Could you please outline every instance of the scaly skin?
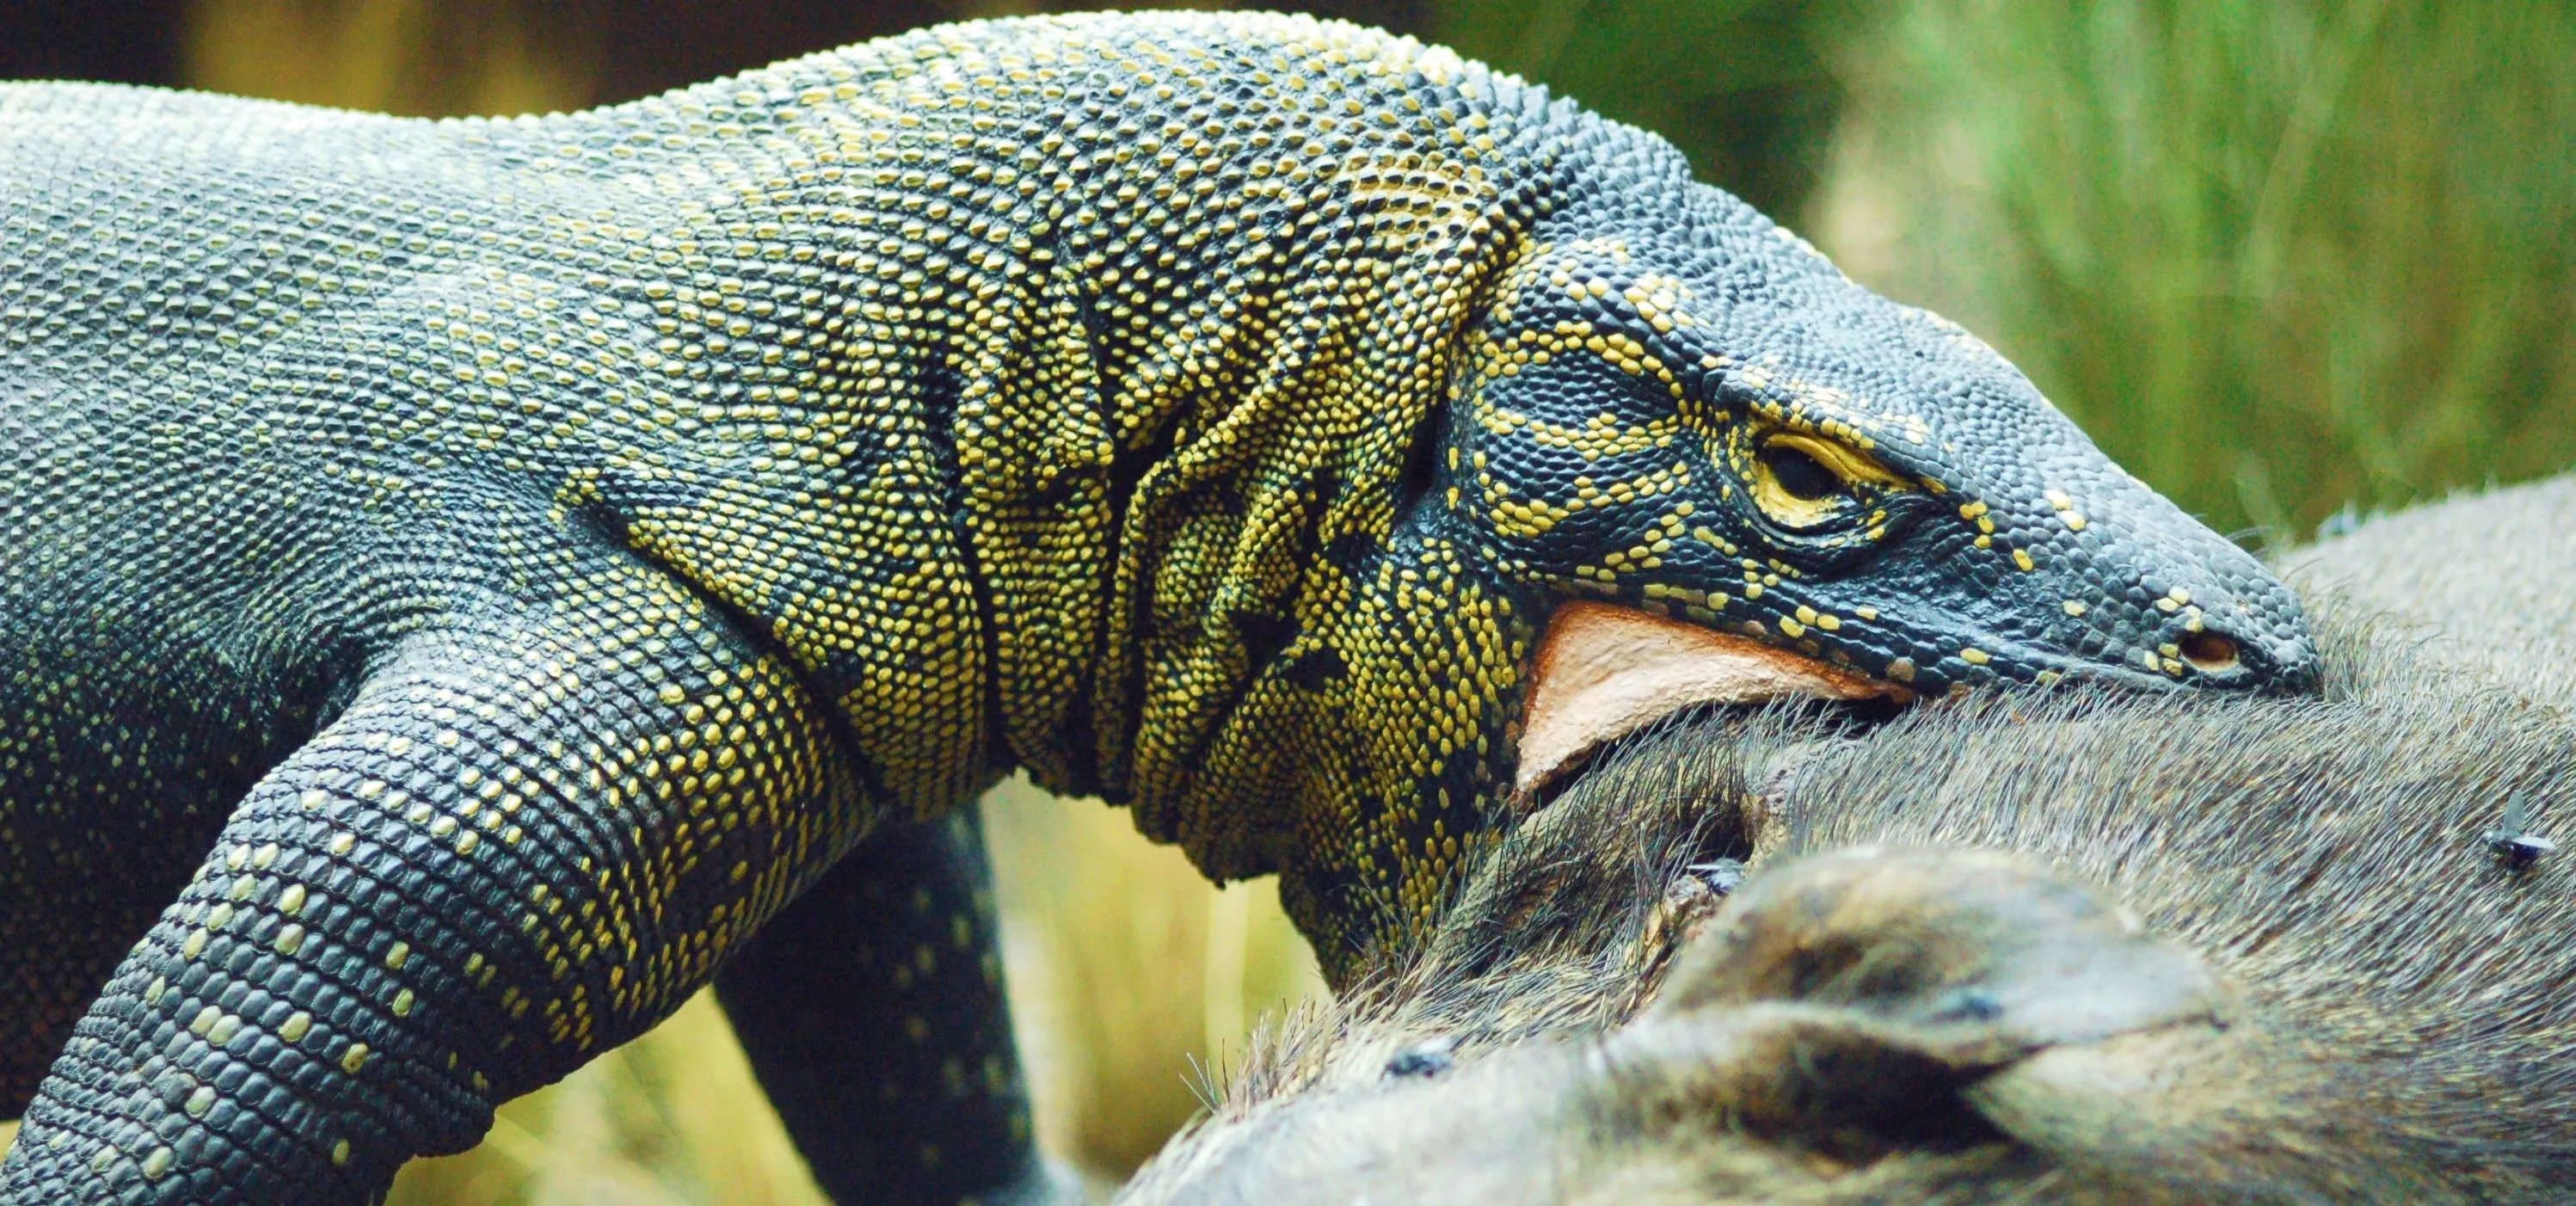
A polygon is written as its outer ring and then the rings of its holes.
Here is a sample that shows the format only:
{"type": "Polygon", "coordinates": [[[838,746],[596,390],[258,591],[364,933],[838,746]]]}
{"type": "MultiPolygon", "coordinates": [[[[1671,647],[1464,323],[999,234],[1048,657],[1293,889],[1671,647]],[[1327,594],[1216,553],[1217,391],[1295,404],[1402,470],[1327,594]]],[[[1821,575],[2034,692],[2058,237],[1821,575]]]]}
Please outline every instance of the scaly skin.
{"type": "Polygon", "coordinates": [[[0,89],[0,1005],[0,1109],[34,1096],[0,1201],[361,1201],[410,1156],[472,1144],[500,1102],[649,1027],[884,817],[940,815],[1017,765],[1056,791],[1103,794],[1220,878],[1280,871],[1290,909],[1337,974],[1429,920],[1459,859],[1503,824],[1526,664],[1551,608],[1585,595],[1754,635],[1922,689],[2081,672],[2216,687],[2297,686],[2313,660],[2296,602],[2252,561],[2117,470],[2001,360],[1958,329],[1854,287],[1805,245],[1689,174],[1670,147],[1434,49],[1301,19],[1169,15],[1007,22],[929,30],[610,110],[536,120],[427,123],[105,87],[0,89]]]}

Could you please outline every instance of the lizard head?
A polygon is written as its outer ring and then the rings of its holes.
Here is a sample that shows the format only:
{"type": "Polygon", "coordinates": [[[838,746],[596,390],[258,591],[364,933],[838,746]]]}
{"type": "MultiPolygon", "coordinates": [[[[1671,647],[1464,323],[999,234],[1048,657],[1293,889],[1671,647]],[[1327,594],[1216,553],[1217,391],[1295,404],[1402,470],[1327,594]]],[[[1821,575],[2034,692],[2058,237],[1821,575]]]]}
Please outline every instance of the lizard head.
{"type": "Polygon", "coordinates": [[[2258,562],[2119,469],[2007,362],[1957,325],[1859,288],[1797,238],[1713,190],[1698,190],[1727,206],[1705,223],[1587,221],[1585,236],[1532,243],[1509,271],[1458,369],[1432,485],[1415,522],[1474,532],[1490,568],[1548,617],[1531,672],[1516,779],[1524,791],[1616,732],[1691,702],[1786,695],[1914,697],[1996,682],[2048,682],[2078,676],[2156,687],[2296,689],[2311,679],[2315,655],[2297,600],[2258,562]]]}
{"type": "Polygon", "coordinates": [[[1416,445],[1388,539],[1361,557],[1325,551],[1308,625],[1277,676],[1318,705],[1330,739],[1303,743],[1298,836],[1280,861],[1286,901],[1313,934],[1367,913],[1420,923],[1438,910],[1438,882],[1477,841],[1532,808],[1607,742],[1689,705],[1798,696],[1910,699],[1993,685],[2083,677],[2152,689],[2301,690],[2315,679],[2315,651],[2297,599],[2258,562],[2119,469],[2007,362],[1956,325],[1861,289],[1798,239],[1719,191],[1678,181],[1691,211],[1643,213],[1660,188],[1542,218],[1491,283],[1450,363],[1444,397],[1416,445]]]}
{"type": "Polygon", "coordinates": [[[1743,202],[1699,182],[1671,147],[1450,59],[1431,62],[1405,109],[1426,114],[1403,155],[1313,176],[1315,192],[1262,226],[1286,266],[1262,275],[1263,303],[1219,306],[1216,316],[1282,333],[1250,386],[1174,361],[1153,386],[1198,375],[1215,416],[1174,429],[1169,464],[1137,479],[1118,555],[1135,563],[1090,722],[1105,738],[1095,762],[1150,836],[1180,843],[1204,872],[1228,878],[1279,871],[1283,900],[1337,981],[1436,921],[1461,868],[1618,737],[1691,705],[1805,696],[1907,700],[1994,685],[2088,678],[2159,690],[2298,690],[2315,680],[2315,650],[2297,599],[2256,561],[2118,468],[2006,361],[1956,325],[1873,294],[1743,202]]]}

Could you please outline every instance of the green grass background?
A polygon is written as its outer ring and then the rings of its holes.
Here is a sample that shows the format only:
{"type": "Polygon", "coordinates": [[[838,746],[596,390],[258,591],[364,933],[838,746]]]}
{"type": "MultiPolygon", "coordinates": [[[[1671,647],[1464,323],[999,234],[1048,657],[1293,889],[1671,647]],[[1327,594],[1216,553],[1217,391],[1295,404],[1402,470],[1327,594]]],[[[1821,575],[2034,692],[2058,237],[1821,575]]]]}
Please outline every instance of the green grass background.
{"type": "MultiPolygon", "coordinates": [[[[1413,10],[1435,38],[1672,137],[1703,171],[1801,230],[1864,284],[1961,319],[2018,364],[2121,463],[2220,529],[2254,542],[2303,537],[2326,517],[2559,470],[2576,460],[2576,11],[2564,2],[2114,0],[1437,0],[1413,10]]],[[[1310,961],[1263,884],[1211,891],[1173,851],[1145,847],[1116,811],[1008,787],[985,804],[1003,884],[1010,980],[1039,1100],[1041,1141],[1108,1183],[1144,1156],[1194,1109],[1193,1067],[1224,1061],[1263,1010],[1319,992],[1310,961]]],[[[702,999],[650,1037],[511,1107],[481,1149],[407,1170],[395,1203],[779,1203],[820,1201],[750,1081],[719,1014],[702,999]]],[[[598,86],[578,47],[513,0],[197,0],[186,62],[192,79],[212,88],[408,112],[541,110],[587,104],[598,86]]],[[[1080,6],[956,0],[953,15],[1080,6]]]]}

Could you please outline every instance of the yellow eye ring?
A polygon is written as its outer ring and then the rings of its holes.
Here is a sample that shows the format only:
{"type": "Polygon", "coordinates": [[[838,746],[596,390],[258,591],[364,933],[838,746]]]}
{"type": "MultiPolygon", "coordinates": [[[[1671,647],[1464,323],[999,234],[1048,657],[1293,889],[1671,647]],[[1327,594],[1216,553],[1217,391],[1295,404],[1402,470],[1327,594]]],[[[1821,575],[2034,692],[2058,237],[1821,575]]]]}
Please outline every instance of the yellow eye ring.
{"type": "Polygon", "coordinates": [[[1841,444],[1792,432],[1775,432],[1761,438],[1753,459],[1750,491],[1757,506],[1774,522],[1790,528],[1812,528],[1832,520],[1854,501],[1854,488],[1863,485],[1886,489],[1903,489],[1908,483],[1870,457],[1841,444]]]}

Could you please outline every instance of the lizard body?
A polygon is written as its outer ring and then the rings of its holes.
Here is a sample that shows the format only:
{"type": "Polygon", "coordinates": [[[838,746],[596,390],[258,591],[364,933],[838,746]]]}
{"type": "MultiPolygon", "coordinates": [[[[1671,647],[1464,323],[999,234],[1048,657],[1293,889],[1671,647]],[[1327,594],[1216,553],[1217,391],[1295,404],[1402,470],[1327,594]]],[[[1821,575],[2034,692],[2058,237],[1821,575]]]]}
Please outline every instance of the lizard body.
{"type": "Polygon", "coordinates": [[[1557,605],[1586,598],[1729,633],[1912,690],[2075,673],[2238,689],[2301,684],[2313,660],[2296,602],[2256,564],[2115,468],[1996,355],[1950,324],[1867,294],[1795,238],[1706,185],[1665,144],[1439,50],[1334,24],[1253,15],[1037,19],[939,28],[583,115],[429,123],[112,87],[0,88],[0,1010],[26,1038],[0,1050],[0,1110],[34,1096],[0,1201],[363,1201],[410,1156],[470,1145],[500,1102],[649,1027],[877,825],[940,815],[1017,765],[1054,790],[1107,796],[1219,878],[1269,873],[1336,975],[1431,918],[1460,859],[1513,816],[1512,761],[1532,655],[1557,605]]]}

